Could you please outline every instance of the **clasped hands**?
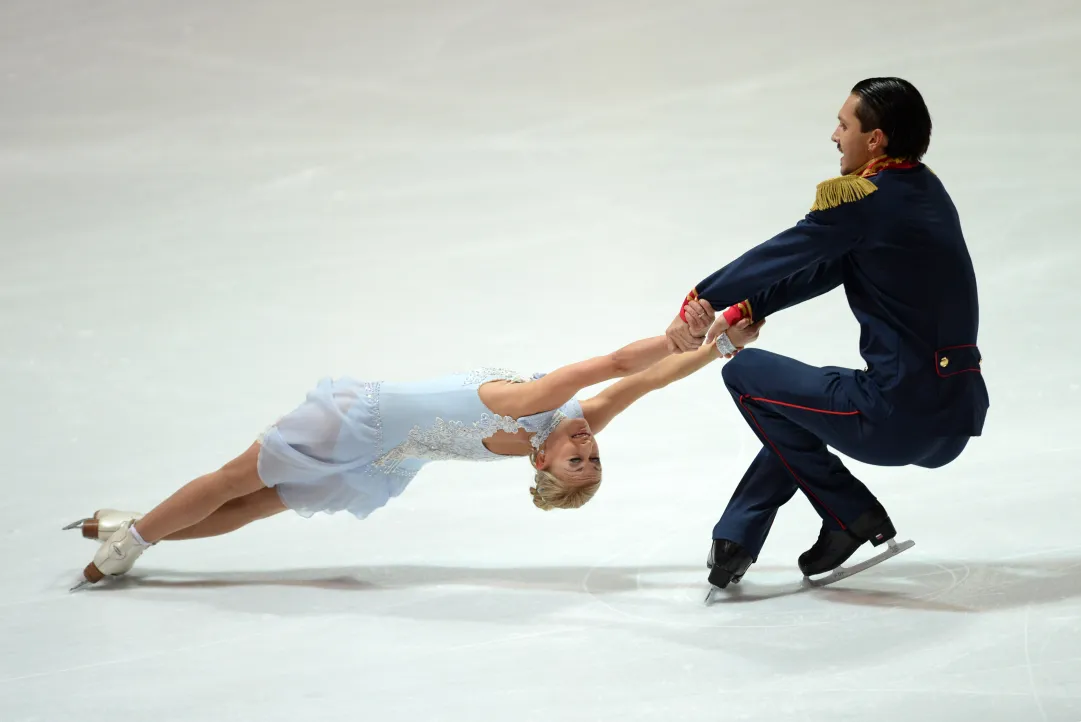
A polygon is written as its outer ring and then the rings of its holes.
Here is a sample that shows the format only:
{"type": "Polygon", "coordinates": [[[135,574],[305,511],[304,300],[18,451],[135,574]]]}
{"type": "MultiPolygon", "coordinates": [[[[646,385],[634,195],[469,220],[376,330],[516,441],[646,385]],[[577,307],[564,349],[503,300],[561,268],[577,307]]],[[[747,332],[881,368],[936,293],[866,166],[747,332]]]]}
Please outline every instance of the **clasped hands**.
{"type": "Polygon", "coordinates": [[[761,327],[765,324],[765,319],[755,322],[748,318],[742,319],[731,327],[723,315],[718,316],[707,300],[695,299],[687,303],[684,309],[685,322],[678,314],[666,331],[669,352],[680,353],[700,348],[703,343],[712,345],[722,333],[726,333],[729,340],[736,349],[735,353],[723,353],[718,347],[718,353],[725,358],[730,358],[749,344],[757,340],[761,327]]]}

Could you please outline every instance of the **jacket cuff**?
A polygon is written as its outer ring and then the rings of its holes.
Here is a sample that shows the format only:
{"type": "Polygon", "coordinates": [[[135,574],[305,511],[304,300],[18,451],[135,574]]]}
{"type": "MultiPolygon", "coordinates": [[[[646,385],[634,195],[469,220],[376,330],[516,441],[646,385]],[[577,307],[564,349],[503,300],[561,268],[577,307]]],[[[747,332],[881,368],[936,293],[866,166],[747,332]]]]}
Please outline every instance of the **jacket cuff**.
{"type": "Polygon", "coordinates": [[[697,300],[698,296],[698,293],[696,289],[692,289],[687,295],[683,301],[679,312],[679,316],[682,321],[687,322],[685,311],[687,305],[692,301],[697,300]]]}
{"type": "Polygon", "coordinates": [[[753,318],[750,302],[745,300],[728,308],[723,312],[723,316],[730,327],[735,325],[739,321],[744,318],[753,318]]]}

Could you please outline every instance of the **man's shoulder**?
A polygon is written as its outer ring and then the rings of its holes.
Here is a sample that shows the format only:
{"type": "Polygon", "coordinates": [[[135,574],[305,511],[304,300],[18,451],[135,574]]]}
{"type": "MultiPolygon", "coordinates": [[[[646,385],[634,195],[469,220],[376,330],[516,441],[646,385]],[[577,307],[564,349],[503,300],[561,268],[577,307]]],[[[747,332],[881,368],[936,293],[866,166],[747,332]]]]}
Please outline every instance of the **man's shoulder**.
{"type": "Polygon", "coordinates": [[[825,180],[817,184],[814,202],[809,212],[819,212],[835,210],[851,204],[858,204],[870,197],[878,191],[878,186],[869,179],[856,175],[845,175],[825,180]]]}
{"type": "Polygon", "coordinates": [[[933,172],[921,163],[895,163],[891,166],[881,167],[870,166],[862,171],[827,179],[816,185],[815,198],[808,215],[815,217],[859,218],[865,221],[870,218],[881,217],[889,208],[898,204],[906,205],[914,190],[921,188],[929,190],[929,185],[934,185],[939,193],[943,190],[933,172]]]}
{"type": "Polygon", "coordinates": [[[941,210],[952,206],[952,199],[942,180],[928,167],[921,163],[909,169],[884,172],[870,178],[876,185],[876,212],[887,216],[899,214],[904,217],[914,213],[923,214],[929,209],[941,210]]]}

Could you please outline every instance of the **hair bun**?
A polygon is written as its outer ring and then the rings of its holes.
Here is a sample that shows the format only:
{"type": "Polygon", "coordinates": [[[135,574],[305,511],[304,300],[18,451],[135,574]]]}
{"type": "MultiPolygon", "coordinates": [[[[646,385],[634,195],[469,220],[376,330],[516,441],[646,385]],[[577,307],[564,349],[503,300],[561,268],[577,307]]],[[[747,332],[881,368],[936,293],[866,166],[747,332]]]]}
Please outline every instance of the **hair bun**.
{"type": "Polygon", "coordinates": [[[529,491],[533,499],[534,505],[543,510],[551,510],[553,507],[540,496],[536,487],[530,487],[529,491]]]}

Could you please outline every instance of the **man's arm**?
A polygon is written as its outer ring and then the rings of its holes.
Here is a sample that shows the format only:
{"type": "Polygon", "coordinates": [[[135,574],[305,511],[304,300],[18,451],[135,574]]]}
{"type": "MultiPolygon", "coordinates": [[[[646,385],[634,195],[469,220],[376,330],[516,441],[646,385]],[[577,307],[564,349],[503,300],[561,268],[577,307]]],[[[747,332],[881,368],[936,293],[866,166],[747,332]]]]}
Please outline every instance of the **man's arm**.
{"type": "Polygon", "coordinates": [[[817,267],[836,264],[862,240],[858,209],[843,206],[825,213],[813,212],[791,228],[749,250],[740,257],[702,280],[694,290],[698,298],[705,299],[715,308],[726,308],[782,285],[785,280],[795,277],[804,281],[812,277],[811,271],[817,267]]]}
{"type": "Polygon", "coordinates": [[[684,309],[693,300],[706,300],[713,309],[730,309],[729,324],[740,317],[761,318],[752,300],[759,296],[768,304],[779,302],[790,306],[826,291],[838,284],[841,258],[861,242],[868,211],[868,197],[877,190],[873,183],[863,178],[845,176],[819,184],[815,205],[796,225],[751,249],[738,258],[704,279],[686,296],[678,318],[674,321],[667,334],[670,342],[681,350],[698,347],[702,338],[691,339],[686,329],[684,309]],[[811,296],[803,297],[806,292],[790,282],[806,283],[810,281],[816,283],[811,296]]]}
{"type": "Polygon", "coordinates": [[[831,291],[843,282],[843,259],[837,259],[822,262],[804,269],[774,284],[767,289],[749,298],[746,303],[755,318],[760,320],[787,308],[807,301],[831,291]]]}

